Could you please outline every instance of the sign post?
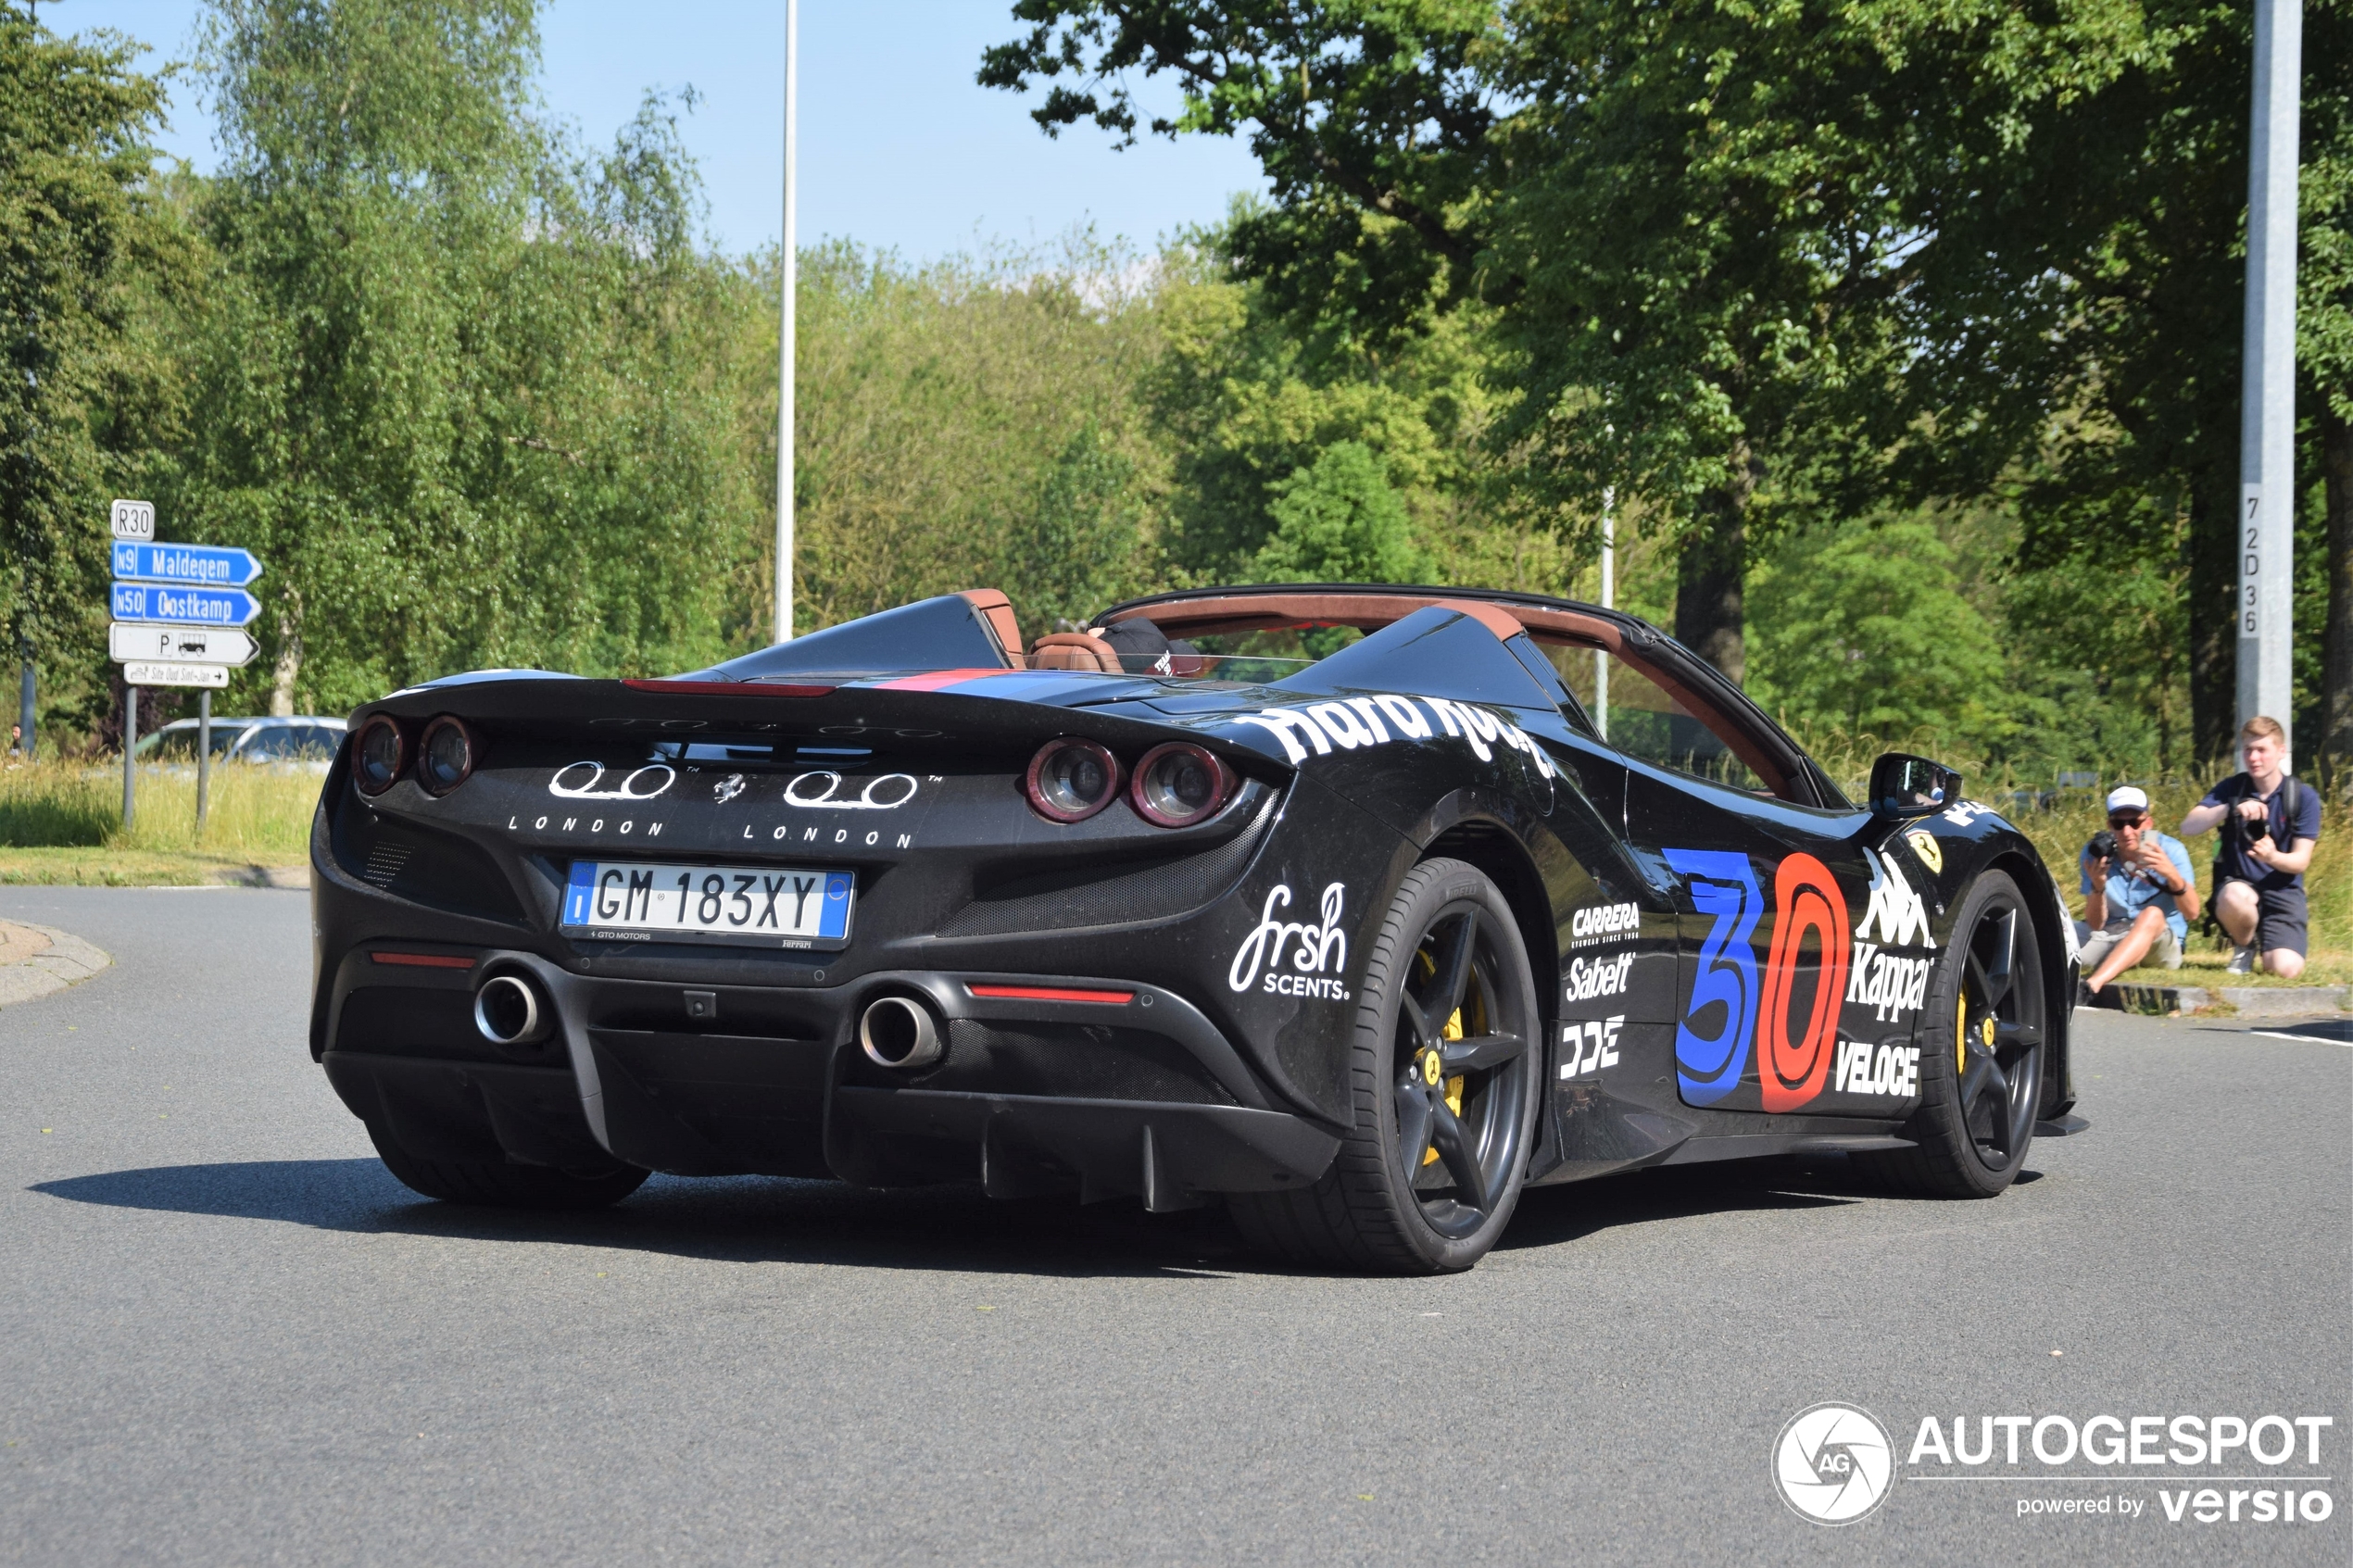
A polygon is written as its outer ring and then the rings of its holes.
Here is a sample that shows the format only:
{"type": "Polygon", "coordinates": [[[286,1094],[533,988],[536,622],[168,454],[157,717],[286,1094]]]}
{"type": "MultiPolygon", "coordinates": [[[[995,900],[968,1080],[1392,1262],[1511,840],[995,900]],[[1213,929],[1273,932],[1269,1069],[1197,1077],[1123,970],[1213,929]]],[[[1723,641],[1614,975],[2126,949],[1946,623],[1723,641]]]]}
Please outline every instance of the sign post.
{"type": "Polygon", "coordinates": [[[2295,367],[2301,0],[2255,0],[2254,81],[2245,282],[2240,506],[2233,523],[2239,568],[2236,662],[2237,715],[2240,725],[2258,714],[2271,716],[2293,734],[2293,592],[2295,367]]]}
{"type": "Polygon", "coordinates": [[[111,568],[109,653],[124,669],[126,697],[123,821],[127,829],[133,822],[137,690],[142,686],[192,687],[198,690],[196,827],[200,834],[209,812],[211,692],[227,686],[229,670],[250,663],[257,651],[252,636],[242,629],[258,617],[259,602],[244,590],[262,574],[262,563],[243,548],[156,543],[154,508],[145,502],[116,500],[111,511],[111,568]]]}

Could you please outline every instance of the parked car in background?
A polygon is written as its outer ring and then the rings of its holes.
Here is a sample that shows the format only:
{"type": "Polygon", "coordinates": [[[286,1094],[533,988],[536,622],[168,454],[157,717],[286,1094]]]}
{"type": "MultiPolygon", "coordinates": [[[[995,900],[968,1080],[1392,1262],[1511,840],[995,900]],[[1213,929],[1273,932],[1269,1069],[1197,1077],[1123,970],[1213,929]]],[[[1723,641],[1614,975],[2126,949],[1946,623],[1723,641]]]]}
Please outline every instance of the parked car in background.
{"type": "MultiPolygon", "coordinates": [[[[344,740],[347,725],[344,718],[297,715],[286,717],[216,717],[211,721],[210,751],[215,761],[293,764],[323,775],[344,740]]],[[[196,754],[198,721],[195,720],[173,721],[136,743],[136,755],[145,762],[194,765],[196,754]]]]}

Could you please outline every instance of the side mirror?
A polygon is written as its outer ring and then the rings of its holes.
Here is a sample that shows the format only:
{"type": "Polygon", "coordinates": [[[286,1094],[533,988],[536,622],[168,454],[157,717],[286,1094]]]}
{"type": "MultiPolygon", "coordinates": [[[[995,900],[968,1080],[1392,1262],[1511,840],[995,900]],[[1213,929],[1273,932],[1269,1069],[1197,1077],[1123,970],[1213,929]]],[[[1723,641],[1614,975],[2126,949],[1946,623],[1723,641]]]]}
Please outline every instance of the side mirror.
{"type": "Polygon", "coordinates": [[[1899,819],[1921,816],[1937,811],[1958,800],[1962,783],[1960,774],[1936,762],[1915,755],[1890,752],[1876,759],[1869,782],[1869,808],[1876,815],[1899,819]]]}

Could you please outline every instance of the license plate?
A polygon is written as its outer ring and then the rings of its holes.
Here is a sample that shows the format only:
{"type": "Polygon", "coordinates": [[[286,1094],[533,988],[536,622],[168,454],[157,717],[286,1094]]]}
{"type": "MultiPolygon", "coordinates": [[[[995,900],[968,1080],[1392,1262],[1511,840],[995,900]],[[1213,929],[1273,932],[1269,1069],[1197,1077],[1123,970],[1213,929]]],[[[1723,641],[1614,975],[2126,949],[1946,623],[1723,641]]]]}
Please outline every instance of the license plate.
{"type": "Polygon", "coordinates": [[[589,937],[625,940],[680,940],[801,948],[845,946],[854,892],[854,873],[839,870],[574,861],[572,866],[560,924],[568,933],[589,937]]]}

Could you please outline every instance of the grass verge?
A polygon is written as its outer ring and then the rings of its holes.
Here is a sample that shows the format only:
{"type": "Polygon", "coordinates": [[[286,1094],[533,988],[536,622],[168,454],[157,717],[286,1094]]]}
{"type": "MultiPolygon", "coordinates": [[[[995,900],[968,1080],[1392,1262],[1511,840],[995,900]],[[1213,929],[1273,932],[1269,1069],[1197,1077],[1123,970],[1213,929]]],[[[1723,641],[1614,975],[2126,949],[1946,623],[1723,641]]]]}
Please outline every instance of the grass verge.
{"type": "Polygon", "coordinates": [[[263,859],[184,851],[123,850],[101,847],[0,847],[0,885],[193,886],[239,883],[262,884],[271,872],[305,870],[303,857],[276,855],[263,859]]]}
{"type": "Polygon", "coordinates": [[[142,767],[137,775],[134,822],[126,830],[120,812],[120,767],[42,761],[0,767],[0,884],[197,885],[228,881],[255,881],[259,870],[303,867],[307,860],[309,827],[321,783],[320,776],[281,765],[224,765],[212,770],[206,829],[199,834],[195,826],[195,780],[193,768],[142,767]]]}

